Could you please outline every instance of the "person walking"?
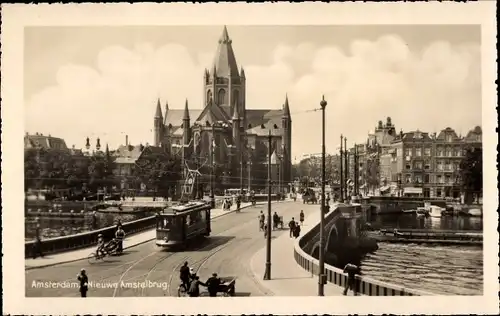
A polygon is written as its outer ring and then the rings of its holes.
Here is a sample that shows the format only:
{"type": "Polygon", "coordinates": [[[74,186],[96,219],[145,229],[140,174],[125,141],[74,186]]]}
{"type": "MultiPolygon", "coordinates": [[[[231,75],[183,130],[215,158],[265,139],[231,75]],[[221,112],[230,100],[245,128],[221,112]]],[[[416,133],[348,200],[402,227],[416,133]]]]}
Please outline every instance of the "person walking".
{"type": "Polygon", "coordinates": [[[296,223],[294,219],[294,217],[292,217],[292,218],[288,225],[289,227],[289,233],[291,239],[293,237],[293,233],[296,225],[296,223]]]}
{"type": "Polygon", "coordinates": [[[33,259],[36,259],[39,255],[42,259],[44,256],[42,250],[42,245],[40,228],[40,224],[37,224],[36,227],[35,234],[35,238],[33,246],[33,259]]]}
{"type": "Polygon", "coordinates": [[[298,238],[300,235],[301,229],[299,224],[297,223],[294,229],[293,234],[294,238],[298,238]]]}
{"type": "Polygon", "coordinates": [[[218,278],[217,273],[213,273],[211,277],[206,281],[205,285],[207,288],[210,297],[216,297],[221,285],[221,280],[218,278]]]}
{"type": "Polygon", "coordinates": [[[88,277],[85,269],[81,269],[80,274],[77,274],[77,279],[80,283],[80,287],[79,290],[82,298],[83,297],[87,297],[88,287],[88,277]]]}
{"type": "Polygon", "coordinates": [[[117,253],[122,253],[123,251],[123,241],[125,237],[125,233],[121,225],[121,223],[117,228],[117,230],[115,234],[115,238],[116,238],[118,244],[117,247],[117,253]]]}
{"type": "Polygon", "coordinates": [[[305,218],[305,216],[303,211],[302,209],[299,216],[300,222],[300,223],[302,226],[305,218]]]}
{"type": "Polygon", "coordinates": [[[357,291],[356,280],[355,276],[360,273],[359,272],[359,267],[353,264],[349,263],[344,267],[344,268],[343,272],[348,274],[348,278],[345,287],[343,294],[343,295],[347,295],[348,290],[351,289],[356,297],[357,291]]]}

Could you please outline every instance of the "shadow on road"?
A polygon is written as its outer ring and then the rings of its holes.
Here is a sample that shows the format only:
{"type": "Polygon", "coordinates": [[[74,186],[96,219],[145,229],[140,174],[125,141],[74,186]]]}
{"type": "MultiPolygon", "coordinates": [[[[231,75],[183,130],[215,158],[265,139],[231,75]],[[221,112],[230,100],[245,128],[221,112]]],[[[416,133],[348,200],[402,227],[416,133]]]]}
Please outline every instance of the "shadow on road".
{"type": "Polygon", "coordinates": [[[249,292],[236,292],[234,296],[235,297],[247,297],[251,296],[251,293],[249,292]]]}
{"type": "Polygon", "coordinates": [[[234,236],[212,236],[214,237],[210,237],[199,240],[194,240],[190,243],[186,249],[188,251],[196,251],[198,250],[209,251],[215,248],[225,244],[235,238],[234,236]]]}

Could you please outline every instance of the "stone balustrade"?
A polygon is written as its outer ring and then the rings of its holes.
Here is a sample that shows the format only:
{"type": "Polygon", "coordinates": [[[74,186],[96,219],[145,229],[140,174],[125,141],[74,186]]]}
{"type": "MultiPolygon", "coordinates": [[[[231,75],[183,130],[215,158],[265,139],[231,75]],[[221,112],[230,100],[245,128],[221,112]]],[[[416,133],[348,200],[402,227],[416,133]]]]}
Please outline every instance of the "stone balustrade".
{"type": "MultiPolygon", "coordinates": [[[[369,278],[361,276],[356,276],[358,293],[362,295],[375,296],[416,296],[435,295],[432,293],[426,292],[407,288],[393,284],[382,282],[369,278]]],[[[303,227],[303,233],[301,237],[296,240],[294,247],[294,259],[302,268],[314,275],[319,275],[319,260],[308,254],[304,249],[307,245],[317,242],[319,234],[319,223],[311,228],[303,227]]],[[[326,281],[342,287],[346,285],[348,276],[340,269],[325,263],[325,267],[326,281]]],[[[325,216],[325,225],[331,221],[335,221],[342,217],[342,214],[351,213],[360,205],[345,205],[341,204],[325,216]]]]}
{"type": "MultiPolygon", "coordinates": [[[[103,234],[105,240],[109,240],[114,237],[114,234],[116,229],[116,225],[107,227],[98,230],[72,235],[46,239],[43,240],[41,245],[43,254],[51,254],[74,250],[91,246],[97,244],[97,239],[99,234],[103,234]]],[[[156,220],[155,216],[145,218],[121,224],[127,235],[138,233],[156,227],[156,220]]],[[[25,243],[25,257],[31,257],[35,241],[29,241],[25,243]]]]}

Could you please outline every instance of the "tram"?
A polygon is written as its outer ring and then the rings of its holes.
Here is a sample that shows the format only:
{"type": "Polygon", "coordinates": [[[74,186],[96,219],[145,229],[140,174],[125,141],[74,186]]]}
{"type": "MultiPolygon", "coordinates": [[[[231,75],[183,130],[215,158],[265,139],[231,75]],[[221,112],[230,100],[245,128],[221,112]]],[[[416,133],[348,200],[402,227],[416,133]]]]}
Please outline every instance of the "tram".
{"type": "Polygon", "coordinates": [[[187,241],[197,238],[209,236],[211,231],[210,221],[211,217],[211,208],[208,203],[201,201],[191,202],[186,204],[168,207],[161,212],[157,214],[156,227],[156,245],[160,247],[169,248],[182,248],[186,245],[187,241]]]}

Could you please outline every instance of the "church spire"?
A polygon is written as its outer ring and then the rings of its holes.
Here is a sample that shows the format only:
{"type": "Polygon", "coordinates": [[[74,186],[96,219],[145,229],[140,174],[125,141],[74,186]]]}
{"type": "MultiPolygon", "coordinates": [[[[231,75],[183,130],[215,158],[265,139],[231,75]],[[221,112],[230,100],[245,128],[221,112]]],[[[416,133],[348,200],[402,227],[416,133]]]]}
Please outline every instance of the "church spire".
{"type": "Polygon", "coordinates": [[[163,117],[161,107],[160,99],[158,97],[157,105],[156,109],[155,118],[161,118],[163,117]]]}
{"type": "Polygon", "coordinates": [[[223,31],[219,40],[214,62],[214,66],[216,69],[216,75],[219,77],[228,77],[230,76],[234,77],[238,77],[239,73],[237,65],[236,60],[232,46],[232,41],[229,36],[226,25],[224,26],[223,31]]]}
{"type": "Polygon", "coordinates": [[[286,95],[285,102],[283,108],[283,117],[289,118],[290,116],[290,112],[288,98],[287,93],[286,95]]]}
{"type": "Polygon", "coordinates": [[[186,98],[184,113],[183,120],[190,120],[190,118],[188,106],[188,101],[186,98]]]}

